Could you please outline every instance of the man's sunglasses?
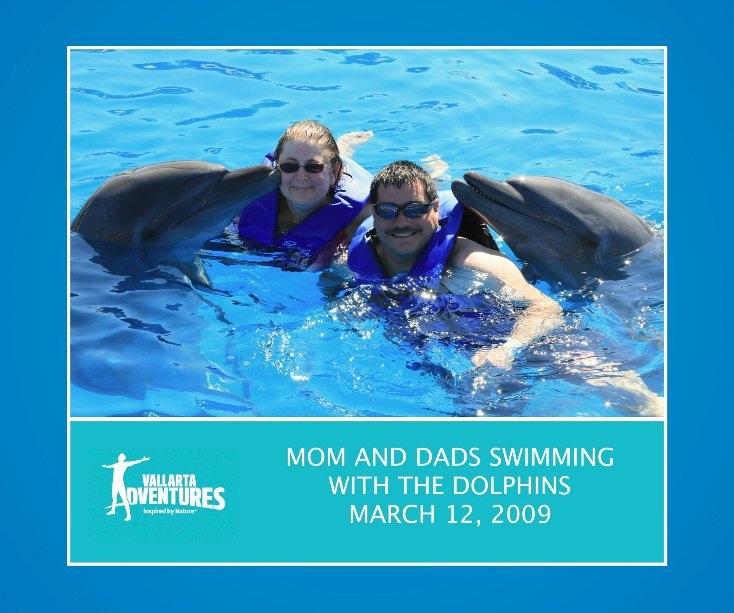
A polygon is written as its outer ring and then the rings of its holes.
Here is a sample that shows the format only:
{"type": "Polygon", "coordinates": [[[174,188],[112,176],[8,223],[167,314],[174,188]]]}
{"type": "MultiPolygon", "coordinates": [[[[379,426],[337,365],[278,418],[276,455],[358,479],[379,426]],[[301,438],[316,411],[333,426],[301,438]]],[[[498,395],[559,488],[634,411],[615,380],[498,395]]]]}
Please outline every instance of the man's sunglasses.
{"type": "Polygon", "coordinates": [[[426,215],[433,203],[427,203],[415,201],[402,205],[398,205],[386,202],[372,205],[375,214],[384,219],[396,219],[401,212],[408,218],[413,219],[419,218],[426,215]]]}
{"type": "Polygon", "coordinates": [[[289,174],[296,173],[302,166],[307,173],[316,174],[320,173],[324,170],[325,166],[323,163],[317,162],[308,162],[303,165],[301,165],[295,162],[285,162],[281,163],[278,163],[278,168],[284,173],[289,174]]]}

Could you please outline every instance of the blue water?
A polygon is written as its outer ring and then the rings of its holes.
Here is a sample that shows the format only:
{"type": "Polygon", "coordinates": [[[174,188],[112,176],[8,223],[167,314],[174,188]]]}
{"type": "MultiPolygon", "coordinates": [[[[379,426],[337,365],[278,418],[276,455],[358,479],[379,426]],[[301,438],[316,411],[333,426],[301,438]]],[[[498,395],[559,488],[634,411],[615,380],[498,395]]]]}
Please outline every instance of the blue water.
{"type": "MultiPolygon", "coordinates": [[[[564,327],[524,351],[510,372],[471,367],[471,350],[491,335],[491,299],[480,294],[471,298],[462,313],[415,313],[407,319],[375,315],[362,292],[350,293],[335,274],[285,272],[272,265],[270,254],[242,250],[233,237],[210,244],[201,257],[217,292],[190,288],[174,268],[159,266],[133,272],[126,265],[101,267],[93,254],[72,246],[72,308],[80,316],[71,331],[72,359],[71,415],[172,415],[249,416],[634,415],[628,399],[587,381],[613,368],[637,371],[655,394],[663,392],[663,248],[648,250],[632,263],[634,275],[584,292],[554,292],[543,282],[538,286],[565,307],[564,327]]],[[[663,51],[627,50],[194,50],[73,50],[70,99],[71,219],[106,178],[131,167],[179,159],[210,161],[232,168],[257,164],[289,123],[306,118],[319,119],[337,135],[352,131],[374,130],[374,138],[356,151],[355,159],[372,173],[393,159],[421,160],[437,154],[449,165],[438,186],[448,190],[451,180],[472,169],[497,180],[520,174],[549,175],[570,180],[619,199],[663,235],[663,51]]]]}

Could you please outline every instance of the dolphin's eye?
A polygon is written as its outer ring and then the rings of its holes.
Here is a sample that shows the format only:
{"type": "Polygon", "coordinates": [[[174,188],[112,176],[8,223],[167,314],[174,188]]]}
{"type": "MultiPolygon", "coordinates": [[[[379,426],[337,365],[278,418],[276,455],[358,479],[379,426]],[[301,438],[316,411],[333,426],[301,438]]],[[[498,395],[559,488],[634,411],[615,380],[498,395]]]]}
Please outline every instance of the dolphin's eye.
{"type": "Polygon", "coordinates": [[[588,236],[580,236],[579,238],[581,243],[586,246],[589,247],[594,247],[598,246],[599,242],[598,240],[592,237],[588,236]]]}

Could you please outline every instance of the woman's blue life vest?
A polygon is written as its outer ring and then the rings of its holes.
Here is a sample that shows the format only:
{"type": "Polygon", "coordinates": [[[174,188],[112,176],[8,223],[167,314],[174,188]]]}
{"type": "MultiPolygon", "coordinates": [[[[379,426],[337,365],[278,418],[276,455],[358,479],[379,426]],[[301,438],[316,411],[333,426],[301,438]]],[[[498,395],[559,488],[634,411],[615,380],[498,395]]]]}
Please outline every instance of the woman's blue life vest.
{"type": "MultiPolygon", "coordinates": [[[[327,268],[338,246],[346,239],[345,229],[362,210],[368,198],[372,175],[351,159],[342,156],[344,171],[330,203],[315,211],[299,224],[284,234],[277,235],[280,192],[279,188],[254,200],[243,209],[237,223],[238,232],[241,238],[260,246],[270,247],[288,253],[291,264],[288,268],[305,268],[316,262],[327,268]]],[[[272,151],[266,155],[263,163],[276,167],[272,151]]]]}
{"type": "MultiPolygon", "coordinates": [[[[450,192],[442,192],[438,195],[440,199],[439,214],[439,226],[427,244],[419,254],[409,273],[397,274],[393,279],[406,276],[417,279],[429,286],[436,285],[444,270],[445,265],[454,246],[463,216],[464,209],[450,192]]],[[[373,224],[373,219],[371,216],[359,226],[350,244],[348,256],[348,265],[354,276],[357,284],[383,283],[389,279],[384,267],[379,258],[375,249],[377,239],[373,224]]]]}

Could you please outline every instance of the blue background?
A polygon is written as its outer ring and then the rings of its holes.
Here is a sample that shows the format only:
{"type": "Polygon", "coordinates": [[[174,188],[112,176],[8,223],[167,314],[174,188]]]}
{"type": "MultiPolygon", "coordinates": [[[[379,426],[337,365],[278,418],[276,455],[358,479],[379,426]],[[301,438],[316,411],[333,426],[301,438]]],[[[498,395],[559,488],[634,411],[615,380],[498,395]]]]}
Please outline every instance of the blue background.
{"type": "Polygon", "coordinates": [[[3,576],[1,606],[10,611],[44,610],[125,612],[154,610],[369,611],[473,609],[526,611],[537,610],[654,611],[672,609],[729,610],[733,596],[729,573],[731,464],[729,460],[731,413],[722,384],[729,380],[728,365],[718,351],[730,326],[711,314],[727,311],[728,264],[720,248],[729,218],[730,191],[724,182],[729,177],[731,122],[723,112],[731,106],[728,89],[732,4],[708,0],[675,7],[640,0],[598,4],[576,1],[536,4],[525,0],[463,9],[381,1],[364,4],[291,2],[259,3],[172,3],[168,8],[150,0],[107,4],[85,1],[61,4],[14,2],[3,11],[2,127],[5,229],[4,268],[4,442],[2,446],[3,556],[12,566],[3,576]],[[66,45],[216,45],[668,45],[669,124],[668,191],[669,457],[669,567],[638,568],[66,568],[65,306],[66,180],[66,45]]]}

